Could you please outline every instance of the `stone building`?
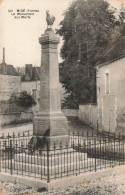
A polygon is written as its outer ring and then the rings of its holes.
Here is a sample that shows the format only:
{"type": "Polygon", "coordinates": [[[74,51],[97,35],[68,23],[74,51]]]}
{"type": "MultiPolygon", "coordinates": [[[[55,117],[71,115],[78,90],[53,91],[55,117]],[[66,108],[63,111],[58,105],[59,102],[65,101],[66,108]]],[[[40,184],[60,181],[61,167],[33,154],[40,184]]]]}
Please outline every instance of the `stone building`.
{"type": "Polygon", "coordinates": [[[124,130],[125,126],[125,37],[124,37],[118,41],[108,52],[104,57],[103,59],[103,63],[100,64],[96,66],[97,74],[97,102],[98,108],[99,122],[100,128],[109,131],[113,132],[118,131],[122,132],[124,130]]]}
{"type": "Polygon", "coordinates": [[[98,122],[98,126],[100,130],[103,130],[111,132],[124,132],[125,126],[125,37],[122,37],[120,40],[111,47],[102,59],[100,64],[96,65],[96,70],[97,94],[97,105],[80,105],[79,110],[79,116],[80,120],[84,121],[85,123],[90,124],[96,128],[97,120],[98,122]]]}
{"type": "Polygon", "coordinates": [[[21,90],[21,79],[14,67],[15,66],[6,64],[5,59],[5,50],[3,47],[3,59],[1,64],[0,65],[0,101],[5,101],[9,100],[12,94],[16,94],[17,95],[21,90]]]}
{"type": "Polygon", "coordinates": [[[21,90],[23,91],[27,91],[28,94],[32,95],[37,104],[37,106],[35,106],[35,111],[39,110],[39,106],[40,92],[40,67],[33,67],[32,64],[26,64],[25,67],[25,73],[22,77],[21,86],[21,90]]]}

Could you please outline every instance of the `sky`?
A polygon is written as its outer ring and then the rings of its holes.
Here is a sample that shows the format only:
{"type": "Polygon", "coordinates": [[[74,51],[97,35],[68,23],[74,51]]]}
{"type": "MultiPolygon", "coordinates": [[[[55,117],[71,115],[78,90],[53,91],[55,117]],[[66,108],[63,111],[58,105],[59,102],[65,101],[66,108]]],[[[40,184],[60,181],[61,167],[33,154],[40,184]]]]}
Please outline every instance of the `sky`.
{"type": "MultiPolygon", "coordinates": [[[[50,10],[50,15],[54,15],[56,18],[55,22],[53,26],[53,30],[59,28],[59,24],[63,19],[63,15],[64,10],[66,10],[73,0],[0,0],[0,56],[0,64],[2,61],[2,48],[5,47],[5,55],[6,63],[14,65],[16,67],[22,67],[26,65],[24,64],[32,64],[35,66],[40,66],[41,58],[41,47],[38,40],[41,35],[42,34],[43,34],[47,27],[46,20],[46,10],[50,10]],[[20,10],[20,13],[24,13],[23,10],[26,13],[34,13],[34,15],[29,15],[32,17],[30,18],[13,18],[15,17],[14,13],[17,13],[17,10],[20,10]]],[[[108,0],[111,4],[113,6],[119,9],[121,4],[121,3],[125,3],[125,0],[108,0]]],[[[62,45],[62,40],[61,40],[58,48],[58,52],[59,62],[61,62],[61,58],[59,54],[60,53],[60,49],[62,45]]]]}

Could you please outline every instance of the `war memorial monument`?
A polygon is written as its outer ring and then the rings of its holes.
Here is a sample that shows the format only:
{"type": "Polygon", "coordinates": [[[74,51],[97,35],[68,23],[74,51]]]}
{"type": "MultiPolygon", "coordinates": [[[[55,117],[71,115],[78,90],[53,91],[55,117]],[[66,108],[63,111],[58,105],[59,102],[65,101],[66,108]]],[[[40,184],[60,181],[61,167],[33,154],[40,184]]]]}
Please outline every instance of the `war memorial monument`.
{"type": "Polygon", "coordinates": [[[59,73],[58,56],[58,52],[57,47],[59,43],[59,38],[54,32],[51,27],[51,25],[54,21],[54,17],[51,18],[47,10],[47,22],[48,26],[43,35],[39,38],[39,42],[41,45],[41,64],[40,93],[40,108],[39,113],[35,114],[33,122],[33,132],[34,136],[39,137],[39,141],[41,138],[41,144],[44,146],[48,141],[51,147],[52,146],[54,142],[57,146],[58,145],[62,142],[62,144],[66,144],[68,141],[68,137],[67,120],[61,110],[60,90],[59,79],[59,73]]]}

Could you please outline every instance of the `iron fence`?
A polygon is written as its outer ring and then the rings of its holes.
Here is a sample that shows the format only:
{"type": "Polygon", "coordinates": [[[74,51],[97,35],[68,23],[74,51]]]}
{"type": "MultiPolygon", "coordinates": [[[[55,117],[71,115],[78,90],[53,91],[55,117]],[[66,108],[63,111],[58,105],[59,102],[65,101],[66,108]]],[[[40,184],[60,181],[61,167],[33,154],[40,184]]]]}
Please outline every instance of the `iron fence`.
{"type": "Polygon", "coordinates": [[[68,143],[64,145],[60,142],[59,146],[54,143],[51,147],[47,141],[44,148],[37,148],[34,142],[31,148],[31,140],[33,136],[31,131],[27,131],[17,135],[14,133],[11,135],[8,134],[7,136],[2,135],[0,139],[0,170],[6,173],[10,173],[12,175],[20,175],[30,177],[38,178],[42,180],[47,180],[48,183],[53,179],[68,177],[72,175],[75,176],[82,174],[80,173],[96,171],[100,169],[105,169],[108,167],[113,167],[117,165],[123,165],[125,161],[125,151],[124,153],[125,145],[125,137],[120,135],[116,135],[112,133],[91,131],[81,132],[70,132],[69,141],[68,143]]]}

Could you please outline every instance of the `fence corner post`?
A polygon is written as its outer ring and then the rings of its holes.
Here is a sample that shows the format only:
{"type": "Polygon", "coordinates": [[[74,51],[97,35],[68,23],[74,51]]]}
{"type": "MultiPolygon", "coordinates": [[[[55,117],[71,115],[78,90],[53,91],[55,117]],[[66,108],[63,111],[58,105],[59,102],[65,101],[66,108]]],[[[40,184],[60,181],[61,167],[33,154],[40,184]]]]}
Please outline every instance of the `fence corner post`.
{"type": "Polygon", "coordinates": [[[12,145],[12,140],[10,138],[10,172],[12,176],[13,173],[12,168],[13,170],[12,159],[12,154],[13,156],[12,151],[13,153],[12,148],[13,150],[12,145]]]}
{"type": "Polygon", "coordinates": [[[47,142],[47,183],[50,183],[50,179],[49,166],[49,156],[50,144],[48,140],[47,142]]]}

